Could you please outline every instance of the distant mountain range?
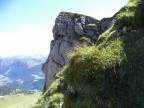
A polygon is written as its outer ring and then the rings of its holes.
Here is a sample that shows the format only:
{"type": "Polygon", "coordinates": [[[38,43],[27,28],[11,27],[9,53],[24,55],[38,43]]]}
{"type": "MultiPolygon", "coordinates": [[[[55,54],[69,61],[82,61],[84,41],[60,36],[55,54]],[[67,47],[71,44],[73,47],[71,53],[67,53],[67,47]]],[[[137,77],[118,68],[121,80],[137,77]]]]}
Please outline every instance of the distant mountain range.
{"type": "Polygon", "coordinates": [[[34,89],[42,90],[43,89],[44,81],[44,75],[41,70],[41,67],[44,62],[45,62],[46,58],[46,56],[38,55],[40,56],[36,55],[38,56],[22,56],[4,57],[0,57],[0,92],[3,93],[7,91],[11,92],[11,90],[15,90],[17,88],[24,89],[22,90],[26,91],[34,89]],[[10,90],[5,90],[5,89],[9,89],[10,90]]]}

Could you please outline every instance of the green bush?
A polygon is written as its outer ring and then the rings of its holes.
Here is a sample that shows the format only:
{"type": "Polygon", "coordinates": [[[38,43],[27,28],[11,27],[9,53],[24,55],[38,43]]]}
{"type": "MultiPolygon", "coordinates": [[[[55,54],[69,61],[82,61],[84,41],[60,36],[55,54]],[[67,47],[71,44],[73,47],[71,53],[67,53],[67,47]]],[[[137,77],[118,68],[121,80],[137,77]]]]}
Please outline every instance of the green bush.
{"type": "Polygon", "coordinates": [[[142,0],[129,0],[131,1],[116,14],[116,24],[117,28],[121,29],[122,27],[127,26],[133,28],[131,29],[136,29],[144,26],[144,21],[143,23],[144,17],[144,1],[142,0]]]}
{"type": "MultiPolygon", "coordinates": [[[[83,108],[82,105],[86,105],[88,100],[92,102],[94,106],[90,108],[94,108],[106,106],[110,108],[144,108],[144,91],[143,93],[144,87],[144,47],[144,15],[143,11],[144,7],[144,0],[132,0],[116,14],[116,22],[111,28],[101,35],[97,42],[97,46],[88,47],[86,46],[76,48],[75,51],[70,54],[70,59],[67,68],[64,73],[65,79],[68,85],[69,85],[76,91],[76,95],[72,96],[68,94],[67,98],[71,97],[69,101],[65,103],[70,106],[75,105],[74,103],[78,103],[76,108],[83,108]],[[113,34],[125,26],[130,27],[131,29],[130,34],[119,37],[113,34]]],[[[70,107],[73,108],[75,107],[70,107]]]]}

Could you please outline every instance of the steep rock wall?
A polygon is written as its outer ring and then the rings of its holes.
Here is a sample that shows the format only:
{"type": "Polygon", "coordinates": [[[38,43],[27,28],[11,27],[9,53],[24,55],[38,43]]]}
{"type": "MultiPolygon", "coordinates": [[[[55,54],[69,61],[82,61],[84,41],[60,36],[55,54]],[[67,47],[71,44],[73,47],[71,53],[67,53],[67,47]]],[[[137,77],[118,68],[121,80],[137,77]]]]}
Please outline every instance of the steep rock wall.
{"type": "Polygon", "coordinates": [[[90,39],[94,42],[96,42],[99,36],[100,35],[109,28],[111,27],[114,21],[114,18],[105,18],[100,21],[91,17],[79,14],[66,12],[61,12],[58,16],[55,21],[55,24],[53,28],[53,35],[54,39],[51,42],[51,47],[50,52],[48,58],[44,64],[43,63],[42,69],[45,75],[45,83],[44,92],[54,80],[55,79],[55,75],[66,63],[68,58],[67,57],[67,53],[73,49],[76,45],[80,44],[80,39],[81,37],[85,37],[90,39]]]}

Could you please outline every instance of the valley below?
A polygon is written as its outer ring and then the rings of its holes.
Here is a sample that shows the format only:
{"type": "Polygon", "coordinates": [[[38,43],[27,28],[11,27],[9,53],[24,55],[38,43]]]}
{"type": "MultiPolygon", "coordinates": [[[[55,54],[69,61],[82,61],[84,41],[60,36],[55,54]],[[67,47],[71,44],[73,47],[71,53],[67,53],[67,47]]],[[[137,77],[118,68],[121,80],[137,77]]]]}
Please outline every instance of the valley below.
{"type": "Polygon", "coordinates": [[[31,90],[43,91],[44,79],[44,75],[42,71],[41,72],[41,67],[44,62],[46,58],[47,57],[43,56],[39,55],[40,56],[23,56],[5,57],[0,57],[0,93],[1,97],[3,95],[13,94],[26,93],[31,90]]]}
{"type": "Polygon", "coordinates": [[[36,102],[39,97],[40,97],[41,93],[42,92],[34,92],[36,93],[29,94],[25,94],[23,93],[15,95],[10,95],[0,96],[0,108],[28,108],[29,107],[36,102]]]}

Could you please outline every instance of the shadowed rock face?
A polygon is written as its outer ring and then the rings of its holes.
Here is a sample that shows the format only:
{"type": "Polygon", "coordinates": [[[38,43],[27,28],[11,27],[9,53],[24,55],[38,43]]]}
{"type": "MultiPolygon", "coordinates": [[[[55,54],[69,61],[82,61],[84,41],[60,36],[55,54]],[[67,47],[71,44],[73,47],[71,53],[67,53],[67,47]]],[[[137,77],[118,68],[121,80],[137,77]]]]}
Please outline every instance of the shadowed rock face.
{"type": "Polygon", "coordinates": [[[61,12],[58,16],[55,21],[55,24],[53,28],[53,36],[54,38],[51,43],[51,47],[49,55],[47,61],[43,64],[42,69],[45,75],[45,85],[44,92],[54,80],[55,75],[66,63],[68,58],[67,57],[67,53],[80,43],[80,37],[85,37],[90,39],[94,42],[96,42],[100,34],[101,34],[109,28],[110,28],[114,21],[113,18],[105,18],[100,21],[91,17],[79,14],[70,13],[66,12],[61,12]]]}

